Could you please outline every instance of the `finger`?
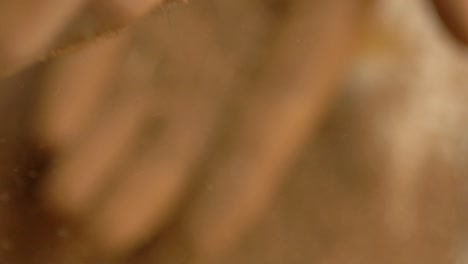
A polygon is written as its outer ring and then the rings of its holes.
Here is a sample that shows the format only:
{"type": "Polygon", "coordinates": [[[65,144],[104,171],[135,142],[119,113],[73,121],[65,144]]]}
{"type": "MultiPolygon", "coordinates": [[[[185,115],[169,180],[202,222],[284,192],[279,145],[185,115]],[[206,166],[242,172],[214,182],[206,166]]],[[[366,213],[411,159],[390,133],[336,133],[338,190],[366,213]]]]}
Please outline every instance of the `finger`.
{"type": "MultiPolygon", "coordinates": [[[[112,170],[120,160],[124,160],[127,154],[132,148],[133,140],[139,132],[141,124],[145,116],[149,102],[147,95],[141,87],[148,80],[151,69],[140,63],[131,52],[122,71],[134,77],[141,77],[136,81],[122,77],[119,84],[123,86],[121,93],[116,95],[116,99],[112,100],[108,109],[100,109],[104,112],[82,131],[77,140],[68,146],[61,152],[62,158],[52,168],[49,178],[45,183],[43,192],[46,204],[65,215],[72,216],[81,216],[91,209],[101,193],[109,184],[114,176],[112,170]],[[135,87],[130,86],[131,82],[135,87]]],[[[106,103],[103,99],[97,103],[106,103]]]]}
{"type": "Polygon", "coordinates": [[[211,176],[206,183],[207,189],[202,190],[190,208],[188,214],[183,216],[188,225],[188,231],[197,257],[202,263],[221,254],[236,242],[244,231],[252,225],[268,204],[284,177],[289,166],[309,133],[317,124],[337,90],[337,82],[346,64],[363,6],[360,1],[333,1],[322,4],[312,1],[297,1],[290,10],[295,10],[278,36],[278,41],[274,46],[266,68],[258,85],[259,91],[241,107],[240,122],[234,130],[229,146],[229,153],[214,165],[211,176]]]}
{"type": "Polygon", "coordinates": [[[195,116],[189,116],[173,122],[165,133],[159,138],[157,146],[133,167],[129,173],[113,189],[111,194],[103,206],[90,221],[90,233],[97,237],[98,243],[101,248],[112,255],[126,253],[152,236],[168,218],[177,204],[190,179],[190,173],[202,150],[212,126],[195,116]]]}
{"type": "Polygon", "coordinates": [[[453,35],[466,44],[468,44],[468,2],[464,0],[432,0],[435,6],[438,13],[453,35]]]}
{"type": "Polygon", "coordinates": [[[94,200],[104,186],[105,187],[113,176],[112,170],[130,149],[131,144],[131,140],[138,132],[144,105],[140,103],[135,104],[132,100],[118,107],[112,115],[104,120],[92,134],[74,149],[69,150],[68,155],[64,154],[62,160],[58,161],[52,170],[46,183],[44,195],[47,203],[58,211],[70,216],[79,216],[86,212],[91,206],[94,200]]]}
{"type": "Polygon", "coordinates": [[[149,152],[131,168],[130,172],[113,188],[109,197],[91,220],[89,228],[91,234],[97,237],[99,246],[105,251],[111,254],[125,254],[151,237],[164,223],[173,212],[190,180],[192,170],[199,158],[211,135],[218,112],[215,105],[206,105],[199,109],[185,102],[185,105],[180,105],[181,116],[175,117],[170,123],[149,152]]]}
{"type": "MultiPolygon", "coordinates": [[[[60,215],[80,224],[91,214],[116,178],[120,176],[120,172],[126,165],[135,147],[135,139],[141,135],[141,126],[147,114],[148,97],[141,88],[148,80],[148,76],[153,70],[146,65],[141,63],[133,49],[126,58],[118,72],[124,73],[114,85],[117,86],[117,91],[113,91],[112,99],[99,101],[104,105],[103,109],[99,109],[101,113],[90,122],[73,143],[63,148],[59,155],[59,159],[53,164],[48,177],[41,187],[42,200],[47,208],[60,215]]],[[[74,235],[74,240],[72,244],[64,244],[62,248],[57,249],[57,261],[73,259],[86,262],[90,256],[108,258],[98,253],[87,235],[80,233],[74,235]]]]}
{"type": "Polygon", "coordinates": [[[46,52],[46,50],[51,44],[56,36],[61,32],[64,27],[82,8],[86,4],[87,0],[70,0],[66,1],[56,0],[43,0],[41,1],[3,1],[0,5],[0,9],[2,13],[0,20],[0,73],[12,72],[30,63],[46,52]]]}
{"type": "Polygon", "coordinates": [[[99,42],[92,46],[61,58],[51,64],[44,78],[44,91],[39,103],[37,129],[40,141],[49,146],[63,148],[73,143],[96,116],[95,114],[104,100],[104,96],[108,95],[113,86],[111,82],[116,72],[127,36],[121,36],[116,38],[99,42]]]}
{"type": "Polygon", "coordinates": [[[191,172],[208,142],[223,104],[227,86],[231,80],[232,67],[219,52],[216,41],[213,37],[212,25],[204,24],[203,20],[184,10],[182,16],[172,22],[170,27],[163,23],[160,33],[168,46],[161,49],[163,56],[169,56],[160,72],[159,78],[168,93],[165,98],[163,93],[157,93],[166,103],[167,124],[154,143],[149,148],[144,157],[131,167],[127,175],[114,185],[108,196],[89,222],[88,232],[96,238],[98,245],[105,251],[112,255],[126,254],[155,234],[175,210],[180,199],[191,178],[191,172]],[[182,34],[191,42],[170,42],[177,39],[182,34]],[[167,53],[167,49],[172,50],[172,45],[177,45],[177,52],[167,53]],[[211,50],[208,54],[204,50],[211,50]]]}

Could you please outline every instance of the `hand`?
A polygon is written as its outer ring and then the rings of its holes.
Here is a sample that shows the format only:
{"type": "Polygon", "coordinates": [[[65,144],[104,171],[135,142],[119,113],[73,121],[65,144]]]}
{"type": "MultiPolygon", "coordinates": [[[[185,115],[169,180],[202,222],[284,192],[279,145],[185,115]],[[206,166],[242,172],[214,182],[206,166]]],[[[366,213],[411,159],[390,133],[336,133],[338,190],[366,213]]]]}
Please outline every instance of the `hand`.
{"type": "Polygon", "coordinates": [[[138,34],[127,39],[124,33],[117,39],[107,40],[89,49],[63,57],[53,63],[45,77],[45,90],[38,126],[42,140],[58,152],[58,159],[53,165],[43,190],[46,203],[57,211],[80,221],[99,247],[112,255],[129,252],[157,233],[179,211],[182,200],[191,199],[189,208],[183,211],[183,228],[195,252],[201,258],[218,254],[237,241],[241,234],[252,225],[273,196],[304,141],[317,124],[337,91],[339,78],[348,60],[351,45],[365,9],[362,1],[330,1],[326,3],[297,0],[285,3],[287,12],[249,1],[207,4],[202,1],[180,8],[170,21],[163,16],[140,28],[142,37],[138,42],[138,34]],[[240,23],[239,31],[227,36],[216,27],[226,28],[233,23],[240,23]],[[233,11],[247,22],[241,24],[235,16],[226,18],[215,11],[233,11]],[[207,172],[197,176],[195,169],[208,159],[207,172]],[[213,17],[204,17],[207,7],[215,9],[213,17]],[[243,13],[246,8],[257,8],[257,12],[243,13]],[[116,82],[111,81],[116,76],[124,76],[116,82]],[[249,31],[242,30],[243,25],[248,26],[249,31]],[[228,43],[227,48],[219,43],[228,43]],[[258,57],[253,62],[249,57],[258,57]]]}
{"type": "Polygon", "coordinates": [[[62,58],[53,63],[46,77],[46,87],[39,125],[42,140],[58,151],[59,157],[44,185],[43,193],[47,203],[58,212],[79,220],[87,231],[108,254],[115,255],[130,251],[150,238],[177,214],[177,223],[197,256],[201,259],[218,254],[234,243],[252,224],[274,195],[292,161],[309,134],[318,124],[323,113],[337,92],[339,77],[345,67],[361,16],[365,11],[360,2],[333,2],[319,7],[306,1],[296,0],[289,5],[292,11],[271,23],[272,34],[265,37],[271,41],[253,48],[246,39],[253,38],[250,43],[261,43],[262,38],[242,32],[242,40],[234,37],[223,39],[216,27],[223,21],[221,17],[201,17],[203,4],[183,8],[171,21],[164,23],[165,18],[144,27],[141,33],[147,37],[136,51],[128,51],[132,38],[123,34],[118,38],[104,41],[91,48],[62,58]],[[266,54],[254,63],[255,83],[245,71],[247,58],[237,56],[253,56],[266,49],[266,54]],[[207,167],[202,176],[195,172],[200,163],[207,167]],[[225,51],[218,42],[231,43],[231,50],[225,51]],[[122,75],[123,81],[111,82],[116,75],[122,75]],[[118,69],[116,60],[127,66],[118,69]],[[111,101],[105,97],[109,94],[115,96],[111,101]],[[148,53],[138,51],[146,46],[148,53]],[[180,206],[188,199],[188,207],[180,206]]]}

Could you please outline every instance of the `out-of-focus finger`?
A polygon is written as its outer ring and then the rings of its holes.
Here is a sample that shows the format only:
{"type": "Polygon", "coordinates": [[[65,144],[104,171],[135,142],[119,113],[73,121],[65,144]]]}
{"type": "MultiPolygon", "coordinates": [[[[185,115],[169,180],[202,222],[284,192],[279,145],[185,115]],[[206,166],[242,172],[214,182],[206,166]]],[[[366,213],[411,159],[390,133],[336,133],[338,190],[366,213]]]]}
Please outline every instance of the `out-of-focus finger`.
{"type": "MultiPolygon", "coordinates": [[[[41,187],[40,192],[43,203],[50,211],[68,219],[80,226],[96,208],[102,198],[106,196],[107,191],[134,157],[135,149],[139,149],[140,136],[145,136],[141,133],[149,110],[149,98],[146,87],[151,80],[152,73],[154,69],[141,60],[140,53],[131,46],[125,45],[124,60],[120,61],[121,66],[118,70],[119,76],[114,78],[113,86],[115,87],[110,96],[105,96],[99,103],[103,105],[77,137],[71,144],[61,148],[57,160],[52,163],[47,176],[41,187]]],[[[72,243],[67,243],[57,249],[54,253],[55,262],[60,263],[73,259],[78,262],[89,262],[89,259],[104,258],[101,262],[105,262],[106,256],[95,251],[94,244],[89,242],[89,237],[77,230],[72,243]]]]}
{"type": "Polygon", "coordinates": [[[141,113],[142,113],[141,105],[128,104],[121,107],[116,114],[111,117],[93,134],[91,138],[82,144],[69,155],[65,155],[52,170],[46,183],[44,194],[47,204],[63,214],[75,216],[81,215],[89,209],[94,200],[100,192],[109,182],[116,164],[120,161],[124,159],[124,154],[130,150],[131,139],[137,135],[141,113]]]}
{"type": "Polygon", "coordinates": [[[126,253],[151,237],[167,219],[173,211],[189,182],[191,170],[200,155],[213,127],[210,119],[202,120],[197,116],[190,115],[185,118],[180,119],[171,124],[159,139],[154,147],[144,158],[137,162],[128,174],[114,188],[110,196],[105,202],[103,207],[98,210],[90,222],[90,233],[96,236],[100,247],[111,255],[126,253]]]}
{"type": "Polygon", "coordinates": [[[165,126],[159,134],[157,140],[151,144],[144,155],[114,187],[89,222],[88,232],[97,239],[98,246],[111,255],[125,254],[153,236],[177,208],[178,202],[192,177],[191,173],[210,139],[226,97],[227,88],[232,80],[232,66],[219,51],[216,40],[213,35],[212,25],[207,23],[189,10],[181,10],[181,16],[173,20],[170,28],[164,22],[158,32],[167,44],[162,44],[161,50],[166,59],[158,77],[162,83],[152,89],[164,89],[157,97],[161,97],[165,108],[165,126]],[[170,42],[177,39],[183,34],[191,42],[170,42]],[[166,49],[173,50],[172,45],[177,45],[177,52],[166,54],[166,49]]]}
{"type": "Polygon", "coordinates": [[[0,5],[1,14],[0,19],[0,74],[4,74],[14,71],[27,65],[35,60],[46,52],[47,48],[51,45],[55,38],[64,28],[81,10],[87,2],[87,0],[69,0],[65,1],[59,0],[29,0],[27,1],[3,1],[0,5]]]}
{"type": "Polygon", "coordinates": [[[53,147],[63,148],[72,144],[96,116],[97,110],[103,101],[103,97],[114,87],[111,82],[116,73],[122,53],[123,47],[126,42],[126,36],[122,35],[113,39],[99,41],[93,46],[65,56],[53,62],[46,73],[43,84],[44,90],[39,104],[37,122],[37,128],[39,140],[46,145],[53,147]]]}
{"type": "Polygon", "coordinates": [[[253,97],[247,100],[241,108],[240,124],[234,128],[227,155],[216,163],[206,183],[207,188],[200,192],[184,219],[188,224],[188,230],[195,252],[202,263],[223,252],[237,241],[243,232],[252,225],[271,199],[291,163],[300,150],[301,145],[318,122],[337,90],[339,78],[348,60],[354,37],[364,10],[362,1],[329,1],[325,2],[307,1],[296,1],[292,6],[293,12],[278,36],[278,42],[274,45],[268,65],[253,97]]]}
{"type": "MultiPolygon", "coordinates": [[[[60,159],[53,166],[44,187],[43,193],[46,204],[61,213],[70,216],[81,216],[93,207],[101,192],[109,185],[120,162],[126,160],[128,152],[132,149],[133,139],[138,135],[148,107],[148,98],[137,86],[132,89],[125,90],[108,110],[109,112],[103,114],[94,122],[94,126],[87,127],[86,131],[80,135],[79,141],[63,151],[60,159]]],[[[138,66],[133,70],[145,70],[138,66]]],[[[130,62],[129,65],[136,66],[130,62]]]]}
{"type": "Polygon", "coordinates": [[[468,44],[468,2],[464,0],[432,0],[435,6],[438,13],[444,22],[455,37],[462,41],[466,44],[468,44]]]}

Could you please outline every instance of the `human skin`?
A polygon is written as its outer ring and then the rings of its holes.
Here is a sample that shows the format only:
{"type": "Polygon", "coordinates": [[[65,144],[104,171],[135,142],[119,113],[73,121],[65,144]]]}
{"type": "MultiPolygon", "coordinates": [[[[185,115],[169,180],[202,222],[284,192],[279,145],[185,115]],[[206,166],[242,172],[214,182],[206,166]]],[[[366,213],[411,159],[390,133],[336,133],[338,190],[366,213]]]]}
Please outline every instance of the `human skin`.
{"type": "Polygon", "coordinates": [[[468,44],[468,2],[464,0],[432,0],[442,20],[447,26],[447,27],[453,34],[457,39],[466,44],[468,44]]]}
{"type": "MultiPolygon", "coordinates": [[[[260,92],[246,102],[245,109],[240,113],[241,121],[231,139],[231,148],[208,177],[220,187],[217,194],[202,193],[195,201],[193,208],[189,210],[187,221],[191,232],[197,238],[197,255],[212,255],[214,251],[220,251],[234,243],[238,237],[250,224],[280,183],[282,176],[277,172],[288,166],[289,159],[303,141],[308,129],[315,126],[333,94],[332,88],[349,59],[349,50],[357,24],[355,7],[336,4],[333,8],[327,10],[326,28],[320,30],[322,42],[307,56],[299,52],[281,54],[280,50],[293,50],[299,47],[288,41],[289,37],[308,32],[301,24],[309,21],[299,12],[297,20],[285,25],[279,41],[273,45],[271,64],[260,81],[260,92]],[[283,99],[274,96],[263,104],[258,104],[258,98],[262,98],[268,89],[281,88],[274,76],[281,76],[298,82],[292,84],[291,92],[283,99]],[[235,188],[222,175],[235,174],[236,164],[247,164],[246,178],[253,173],[261,177],[250,177],[251,182],[235,188]],[[290,72],[285,65],[303,65],[318,70],[313,74],[301,72],[290,72]],[[258,143],[260,154],[245,153],[241,146],[258,143]],[[213,196],[230,206],[228,211],[218,212],[213,196]],[[260,119],[273,113],[277,118],[258,126],[260,119]],[[302,85],[310,81],[314,78],[315,91],[303,89],[302,85]],[[318,54],[339,54],[335,57],[317,59],[318,54]],[[327,61],[326,68],[316,66],[319,61],[327,61]],[[338,38],[340,45],[329,45],[338,38]],[[225,229],[232,231],[226,240],[225,229]],[[202,230],[212,230],[201,235],[202,230]],[[295,91],[302,95],[296,98],[295,91]],[[306,98],[320,98],[311,101],[306,98]]],[[[206,98],[193,99],[180,96],[171,98],[175,111],[169,114],[171,120],[168,131],[163,135],[163,148],[180,147],[177,152],[168,154],[155,145],[150,156],[146,157],[108,196],[107,201],[86,228],[95,234],[102,247],[114,254],[136,247],[157,229],[160,217],[166,213],[181,192],[190,174],[186,172],[202,146],[191,146],[194,152],[186,151],[187,145],[197,142],[203,142],[212,125],[211,120],[201,123],[190,123],[200,115],[213,112],[211,107],[188,114],[181,109],[192,110],[191,106],[206,103],[206,98]],[[173,182],[163,181],[146,177],[140,172],[150,172],[155,175],[166,173],[173,182]],[[161,191],[157,195],[149,197],[145,196],[144,188],[161,191]],[[198,131],[188,136],[183,131],[198,131]],[[119,222],[115,220],[115,214],[120,216],[119,222]]],[[[56,174],[51,176],[48,184],[46,198],[60,212],[80,217],[85,212],[74,198],[75,194],[85,196],[109,187],[105,184],[94,183],[92,190],[78,185],[83,179],[80,173],[72,173],[77,164],[85,164],[84,169],[92,161],[86,160],[93,151],[96,142],[103,142],[116,147],[116,149],[103,148],[101,157],[107,157],[111,161],[96,166],[113,166],[113,155],[117,155],[131,139],[140,114],[146,110],[127,106],[124,99],[120,109],[111,116],[69,159],[60,160],[56,174]],[[118,131],[108,138],[106,131],[118,131]]],[[[16,41],[1,43],[9,55],[5,57],[5,71],[16,71],[35,60],[35,55],[48,53],[49,46],[64,46],[51,40],[61,30],[45,25],[36,36],[28,36],[23,32],[3,31],[8,33],[1,40],[11,39],[16,41]],[[34,43],[27,47],[14,43],[34,43]]],[[[95,18],[97,27],[106,30],[128,23],[149,11],[145,4],[152,7],[160,2],[141,1],[141,8],[135,3],[135,9],[125,6],[113,5],[116,11],[111,12],[111,18],[95,18]]],[[[57,78],[49,78],[61,89],[68,79],[59,77],[79,75],[84,77],[95,74],[76,54],[57,62],[64,67],[57,78]]],[[[87,51],[97,62],[106,63],[125,40],[125,35],[87,51]]],[[[97,89],[81,90],[71,85],[66,88],[72,93],[98,92],[106,81],[98,80],[88,87],[97,89]]],[[[83,110],[78,113],[66,112],[67,104],[59,109],[51,109],[50,113],[67,113],[71,116],[89,116],[89,106],[72,108],[83,110]]],[[[46,135],[47,139],[59,141],[51,143],[61,148],[73,136],[66,133],[61,136],[46,135]]],[[[99,169],[83,174],[92,179],[102,179],[107,174],[99,169]]],[[[80,134],[84,121],[71,124],[78,127],[68,130],[80,134]]],[[[310,12],[313,7],[296,0],[296,5],[310,12]]],[[[54,22],[70,21],[70,10],[54,22]]],[[[73,98],[100,98],[94,95],[81,96],[73,98]]],[[[446,6],[438,2],[438,8],[451,7],[449,1],[446,6]]],[[[98,6],[90,9],[98,10],[110,10],[98,6]]],[[[76,8],[81,9],[84,4],[76,2],[76,8]]],[[[90,103],[86,99],[74,103],[90,103]]],[[[82,120],[76,117],[67,120],[82,120]]],[[[95,66],[97,70],[107,68],[95,66]]],[[[90,205],[85,201],[84,209],[90,205]]],[[[452,28],[456,24],[448,23],[452,28]]]]}
{"type": "MultiPolygon", "coordinates": [[[[272,199],[285,177],[285,173],[299,152],[310,131],[315,129],[332,100],[338,92],[338,83],[349,61],[360,26],[365,19],[368,2],[335,0],[324,3],[299,0],[285,2],[283,7],[272,6],[262,1],[246,1],[234,2],[207,2],[227,14],[234,8],[256,11],[249,14],[255,22],[246,25],[264,28],[259,33],[270,41],[263,42],[261,37],[243,34],[230,38],[215,32],[216,27],[223,21],[221,17],[208,20],[198,15],[206,8],[202,1],[190,4],[169,24],[159,22],[147,25],[156,40],[151,43],[154,61],[161,56],[168,58],[157,76],[162,85],[155,85],[150,81],[153,77],[146,72],[154,66],[144,64],[146,56],[140,57],[136,54],[123,63],[125,71],[139,75],[138,85],[129,80],[128,86],[123,89],[125,96],[115,101],[110,112],[99,114],[87,94],[106,87],[98,84],[95,89],[81,89],[68,83],[68,76],[79,74],[79,80],[93,80],[92,76],[103,66],[90,71],[86,57],[99,60],[98,55],[108,58],[125,38],[94,47],[79,55],[69,54],[53,63],[42,105],[40,129],[43,141],[61,153],[43,186],[43,196],[46,204],[63,215],[83,221],[84,228],[101,248],[110,255],[124,254],[136,248],[161,230],[190,190],[192,184],[214,186],[208,193],[204,187],[196,191],[183,225],[197,259],[214,258],[237,243],[240,237],[253,225],[272,199]],[[112,172],[121,160],[127,158],[134,143],[138,141],[140,127],[147,122],[147,115],[156,112],[163,121],[163,130],[145,145],[145,152],[119,176],[112,172]],[[194,175],[194,168],[206,154],[212,151],[212,140],[221,137],[226,149],[210,166],[209,172],[201,177],[194,175]],[[233,122],[230,135],[224,135],[222,124],[229,102],[237,93],[242,94],[235,111],[239,122],[233,122]],[[243,56],[256,56],[260,50],[265,50],[265,56],[252,62],[258,72],[253,82],[245,73],[246,63],[251,61],[243,56]],[[91,120],[91,126],[81,121],[87,117],[91,113],[105,118],[98,122],[91,120]],[[220,41],[237,43],[227,50],[218,46],[220,41]],[[181,36],[191,41],[174,42],[181,36]],[[253,47],[241,46],[249,41],[253,47]],[[239,54],[230,58],[230,53],[239,54]]],[[[94,87],[97,81],[77,86],[94,87]]]]}
{"type": "MultiPolygon", "coordinates": [[[[114,0],[109,1],[103,0],[98,1],[76,0],[64,2],[55,0],[43,1],[4,1],[0,1],[0,76],[16,72],[36,61],[44,59],[65,49],[94,38],[98,36],[126,26],[162,4],[168,0],[142,0],[136,1],[114,0]]],[[[443,21],[454,35],[463,42],[468,43],[468,22],[466,14],[468,4],[462,0],[432,0],[443,21]]]]}
{"type": "Polygon", "coordinates": [[[149,0],[127,1],[123,0],[99,1],[78,0],[64,1],[51,0],[31,1],[0,1],[0,75],[6,75],[17,71],[47,56],[56,51],[72,45],[80,39],[92,39],[98,35],[129,24],[163,3],[163,0],[149,0]]]}

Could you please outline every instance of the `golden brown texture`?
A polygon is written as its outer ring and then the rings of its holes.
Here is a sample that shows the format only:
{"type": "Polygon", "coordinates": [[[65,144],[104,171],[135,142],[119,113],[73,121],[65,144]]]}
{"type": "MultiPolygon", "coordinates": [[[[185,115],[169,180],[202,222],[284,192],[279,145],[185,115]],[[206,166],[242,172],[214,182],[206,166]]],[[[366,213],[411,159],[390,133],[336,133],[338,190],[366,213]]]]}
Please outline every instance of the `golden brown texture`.
{"type": "Polygon", "coordinates": [[[436,7],[438,13],[451,31],[458,39],[462,41],[466,44],[468,43],[468,18],[467,14],[468,10],[468,2],[463,0],[433,0],[436,7]]]}
{"type": "Polygon", "coordinates": [[[384,1],[371,8],[358,1],[326,1],[201,0],[165,10],[143,20],[116,38],[101,41],[74,53],[66,54],[5,81],[4,87],[22,88],[5,90],[4,101],[15,105],[4,113],[6,141],[21,145],[5,148],[4,185],[8,194],[0,197],[12,207],[6,207],[1,244],[4,260],[16,263],[392,263],[456,263],[463,260],[466,181],[466,106],[466,61],[442,33],[423,2],[384,1]],[[33,151],[31,145],[50,152],[48,163],[26,165],[33,151]]]}
{"type": "Polygon", "coordinates": [[[0,76],[7,76],[36,62],[82,45],[104,35],[111,35],[168,1],[157,0],[137,0],[129,2],[124,0],[100,0],[96,1],[80,0],[63,1],[51,0],[43,0],[37,1],[26,0],[22,1],[0,1],[0,76]]]}

